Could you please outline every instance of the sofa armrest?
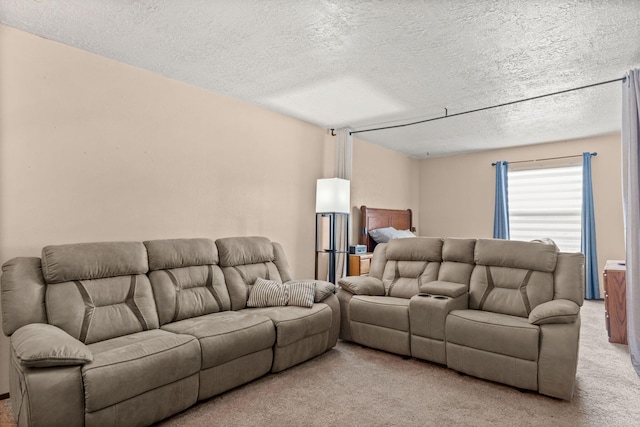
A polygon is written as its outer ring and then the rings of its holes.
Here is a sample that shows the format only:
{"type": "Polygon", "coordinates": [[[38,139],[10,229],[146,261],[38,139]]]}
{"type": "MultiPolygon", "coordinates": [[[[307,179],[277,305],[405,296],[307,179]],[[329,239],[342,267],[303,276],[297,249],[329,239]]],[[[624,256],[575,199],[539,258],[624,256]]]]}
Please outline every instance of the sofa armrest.
{"type": "Polygon", "coordinates": [[[557,299],[546,302],[539,305],[534,308],[529,315],[529,323],[537,325],[550,324],[575,323],[579,316],[580,307],[573,301],[562,299],[557,299]]]}
{"type": "Polygon", "coordinates": [[[441,295],[453,298],[463,295],[468,292],[468,286],[464,284],[457,283],[444,281],[434,281],[426,283],[420,286],[420,292],[435,295],[441,295]]]}
{"type": "Polygon", "coordinates": [[[356,295],[385,296],[385,288],[383,282],[377,278],[369,276],[349,276],[340,279],[339,284],[341,288],[350,293],[356,295]]]}
{"type": "Polygon", "coordinates": [[[330,282],[325,281],[315,280],[314,282],[316,285],[315,298],[315,302],[320,302],[324,300],[329,296],[335,293],[337,289],[336,285],[330,282]]]}
{"type": "Polygon", "coordinates": [[[86,345],[68,334],[64,331],[52,325],[39,323],[34,323],[19,328],[11,337],[11,344],[21,365],[31,368],[38,368],[59,366],[82,365],[93,360],[92,353],[86,345]]]}

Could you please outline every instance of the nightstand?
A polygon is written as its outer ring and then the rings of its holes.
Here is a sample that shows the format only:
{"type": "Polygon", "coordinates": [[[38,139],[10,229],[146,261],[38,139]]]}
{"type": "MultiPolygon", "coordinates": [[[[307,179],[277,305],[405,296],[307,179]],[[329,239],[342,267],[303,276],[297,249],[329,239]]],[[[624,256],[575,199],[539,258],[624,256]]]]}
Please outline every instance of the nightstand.
{"type": "Polygon", "coordinates": [[[626,267],[622,261],[612,260],[608,260],[603,271],[605,297],[604,298],[606,327],[609,338],[609,342],[623,344],[627,344],[627,329],[626,306],[626,267]]]}
{"type": "Polygon", "coordinates": [[[363,276],[368,275],[370,268],[370,264],[373,254],[374,253],[366,253],[362,254],[349,254],[349,276],[363,276]]]}

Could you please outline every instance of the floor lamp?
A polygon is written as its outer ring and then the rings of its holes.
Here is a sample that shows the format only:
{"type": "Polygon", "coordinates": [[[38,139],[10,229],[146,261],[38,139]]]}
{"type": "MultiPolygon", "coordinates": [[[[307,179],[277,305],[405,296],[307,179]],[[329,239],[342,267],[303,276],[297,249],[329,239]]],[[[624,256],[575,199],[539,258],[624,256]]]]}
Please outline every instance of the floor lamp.
{"type": "Polygon", "coordinates": [[[350,200],[350,181],[338,178],[330,178],[317,180],[316,202],[316,279],[329,281],[335,283],[344,275],[348,268],[349,224],[350,200]]]}

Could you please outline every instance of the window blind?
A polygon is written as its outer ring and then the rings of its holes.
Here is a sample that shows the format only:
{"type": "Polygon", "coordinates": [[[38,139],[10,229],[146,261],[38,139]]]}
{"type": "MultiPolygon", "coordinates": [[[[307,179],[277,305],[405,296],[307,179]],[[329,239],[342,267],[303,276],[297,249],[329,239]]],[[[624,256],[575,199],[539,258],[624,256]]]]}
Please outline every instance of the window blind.
{"type": "Polygon", "coordinates": [[[527,241],[550,237],[563,252],[579,252],[581,240],[582,177],[582,165],[569,166],[538,169],[508,171],[508,187],[510,234],[512,240],[522,240],[527,241]]]}

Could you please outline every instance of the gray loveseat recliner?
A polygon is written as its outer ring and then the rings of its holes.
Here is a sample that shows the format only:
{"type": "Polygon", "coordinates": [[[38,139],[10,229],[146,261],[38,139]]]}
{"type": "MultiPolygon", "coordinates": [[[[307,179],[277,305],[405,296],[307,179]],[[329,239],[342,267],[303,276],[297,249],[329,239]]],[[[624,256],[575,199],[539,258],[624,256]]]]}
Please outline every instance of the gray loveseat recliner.
{"type": "Polygon", "coordinates": [[[10,390],[13,411],[19,426],[148,425],[181,411],[196,403],[271,372],[277,372],[321,354],[336,344],[339,331],[339,306],[332,283],[316,281],[305,299],[311,307],[289,306],[248,308],[247,303],[253,284],[258,279],[293,283],[282,247],[262,237],[239,237],[216,240],[202,239],[157,240],[144,242],[91,243],[44,247],[41,258],[14,258],[3,265],[2,286],[3,332],[11,337],[10,390]]]}
{"type": "Polygon", "coordinates": [[[338,294],[341,310],[341,339],[398,354],[428,360],[471,375],[567,400],[572,399],[578,356],[580,325],[580,310],[584,295],[584,256],[580,253],[559,253],[556,246],[541,243],[486,239],[418,238],[392,240],[375,248],[368,277],[347,277],[340,280],[338,294]]]}

